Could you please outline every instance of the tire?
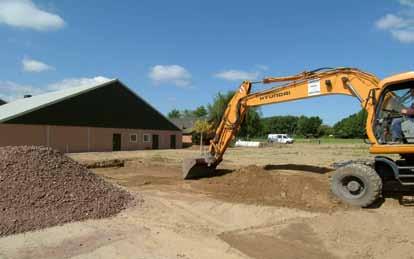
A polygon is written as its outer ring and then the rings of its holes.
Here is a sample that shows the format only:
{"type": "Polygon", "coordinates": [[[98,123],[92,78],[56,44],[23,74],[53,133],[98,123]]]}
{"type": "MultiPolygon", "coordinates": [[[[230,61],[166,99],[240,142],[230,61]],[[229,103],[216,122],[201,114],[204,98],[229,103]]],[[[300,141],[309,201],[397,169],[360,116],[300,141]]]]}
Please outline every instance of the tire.
{"type": "Polygon", "coordinates": [[[353,206],[363,207],[367,207],[373,204],[378,199],[382,192],[382,181],[380,177],[372,167],[360,164],[349,164],[336,170],[331,180],[331,190],[339,199],[353,206]]]}

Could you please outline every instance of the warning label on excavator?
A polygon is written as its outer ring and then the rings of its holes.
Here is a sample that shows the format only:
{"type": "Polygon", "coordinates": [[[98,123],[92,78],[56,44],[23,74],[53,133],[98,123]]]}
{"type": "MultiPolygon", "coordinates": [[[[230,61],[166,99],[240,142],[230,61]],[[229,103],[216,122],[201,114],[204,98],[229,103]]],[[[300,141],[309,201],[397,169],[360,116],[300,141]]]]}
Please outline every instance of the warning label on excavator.
{"type": "Polygon", "coordinates": [[[320,85],[320,79],[313,79],[308,81],[308,96],[318,95],[321,94],[320,85]]]}

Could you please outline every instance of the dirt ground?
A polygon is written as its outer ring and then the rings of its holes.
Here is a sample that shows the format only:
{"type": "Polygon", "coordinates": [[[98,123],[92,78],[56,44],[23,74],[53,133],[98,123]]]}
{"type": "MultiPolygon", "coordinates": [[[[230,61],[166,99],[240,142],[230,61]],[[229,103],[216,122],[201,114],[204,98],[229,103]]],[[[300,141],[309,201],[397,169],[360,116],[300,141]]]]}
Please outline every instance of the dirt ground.
{"type": "Polygon", "coordinates": [[[200,152],[194,149],[75,154],[69,156],[83,163],[95,163],[99,161],[115,159],[125,161],[123,167],[98,168],[92,170],[114,184],[119,184],[133,193],[140,202],[112,218],[71,223],[39,231],[0,238],[0,258],[243,258],[414,258],[414,219],[409,194],[395,195],[378,203],[375,208],[365,209],[350,208],[336,200],[329,192],[329,180],[332,162],[368,157],[367,146],[351,144],[296,144],[285,146],[276,146],[257,149],[235,148],[228,151],[217,176],[200,180],[182,181],[180,163],[184,157],[195,155],[200,152]]]}

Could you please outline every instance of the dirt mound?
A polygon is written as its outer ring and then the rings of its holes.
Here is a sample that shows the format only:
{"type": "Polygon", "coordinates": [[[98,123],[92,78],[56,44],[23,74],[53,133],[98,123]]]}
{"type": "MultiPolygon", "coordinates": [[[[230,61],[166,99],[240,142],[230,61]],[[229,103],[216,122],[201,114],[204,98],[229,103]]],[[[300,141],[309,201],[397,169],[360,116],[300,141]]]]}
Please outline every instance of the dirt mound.
{"type": "Polygon", "coordinates": [[[83,166],[55,150],[45,147],[22,146],[18,147],[0,147],[0,236],[34,230],[69,222],[74,221],[107,217],[115,214],[127,206],[133,198],[129,193],[114,186],[91,172],[83,166]]]}
{"type": "Polygon", "coordinates": [[[330,211],[342,207],[347,207],[347,205],[341,203],[331,194],[329,184],[329,178],[328,174],[299,171],[273,170],[255,166],[250,166],[225,174],[221,176],[195,181],[193,186],[207,192],[216,198],[223,199],[227,201],[254,204],[262,205],[279,206],[303,209],[313,211],[330,211]]]}
{"type": "Polygon", "coordinates": [[[101,168],[120,167],[124,167],[125,165],[125,160],[115,159],[106,159],[108,160],[96,161],[91,161],[79,162],[83,165],[90,169],[97,168],[101,168]]]}

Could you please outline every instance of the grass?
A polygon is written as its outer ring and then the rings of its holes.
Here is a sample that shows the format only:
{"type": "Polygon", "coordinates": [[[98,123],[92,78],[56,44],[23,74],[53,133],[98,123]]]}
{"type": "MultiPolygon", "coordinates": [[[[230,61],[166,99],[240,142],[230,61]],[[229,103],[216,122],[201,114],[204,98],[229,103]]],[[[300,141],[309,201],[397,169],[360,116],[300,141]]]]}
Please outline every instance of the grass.
{"type": "Polygon", "coordinates": [[[295,138],[295,141],[298,143],[314,143],[312,142],[318,143],[319,140],[321,144],[362,144],[364,143],[363,139],[348,139],[332,138],[326,137],[328,138],[311,139],[299,138],[295,138]]]}
{"type": "MultiPolygon", "coordinates": [[[[332,138],[328,137],[318,138],[307,138],[309,139],[303,138],[298,138],[294,137],[295,144],[296,143],[300,143],[319,144],[364,144],[364,143],[363,139],[350,139],[332,138]]],[[[267,142],[267,138],[252,138],[254,139],[250,139],[250,141],[254,141],[267,142]]]]}

